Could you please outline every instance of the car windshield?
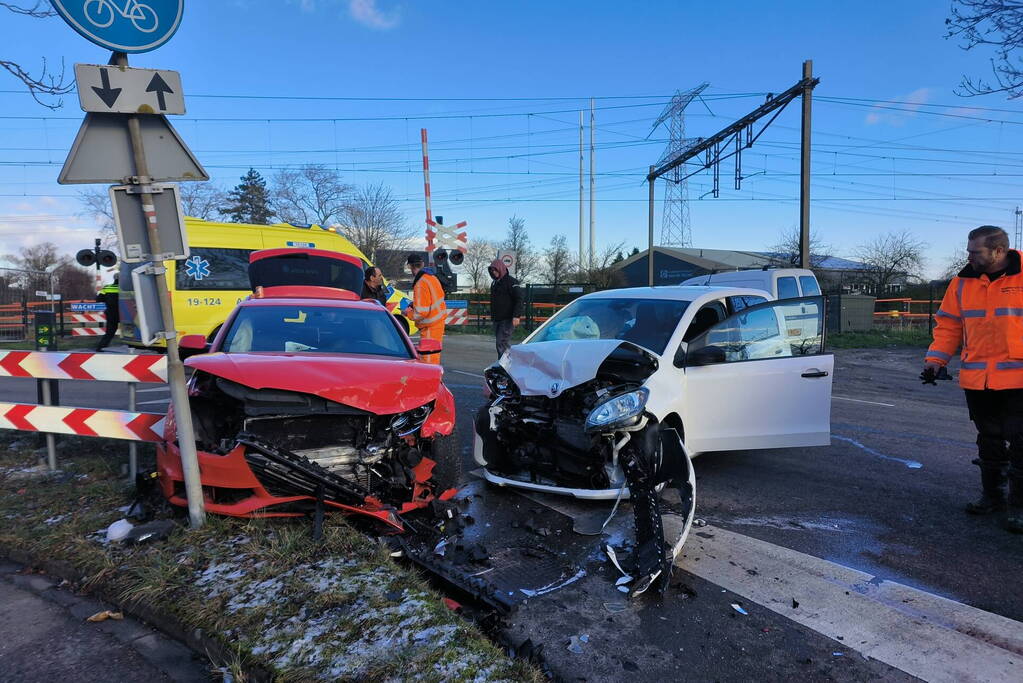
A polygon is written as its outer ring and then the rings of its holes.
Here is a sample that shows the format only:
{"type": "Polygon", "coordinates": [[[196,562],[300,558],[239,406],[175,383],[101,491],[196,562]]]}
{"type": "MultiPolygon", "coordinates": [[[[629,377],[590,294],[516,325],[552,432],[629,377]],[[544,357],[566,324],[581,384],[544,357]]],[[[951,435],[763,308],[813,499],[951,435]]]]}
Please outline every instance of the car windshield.
{"type": "Polygon", "coordinates": [[[621,298],[582,298],[572,302],[554,318],[546,322],[531,339],[529,343],[561,340],[582,339],[619,339],[635,343],[659,354],[663,352],[683,313],[688,305],[689,301],[621,298]]]}
{"type": "Polygon", "coordinates": [[[348,353],[410,358],[412,354],[389,314],[382,310],[291,304],[293,305],[249,306],[241,308],[234,320],[221,350],[228,352],[279,352],[348,353]]]}

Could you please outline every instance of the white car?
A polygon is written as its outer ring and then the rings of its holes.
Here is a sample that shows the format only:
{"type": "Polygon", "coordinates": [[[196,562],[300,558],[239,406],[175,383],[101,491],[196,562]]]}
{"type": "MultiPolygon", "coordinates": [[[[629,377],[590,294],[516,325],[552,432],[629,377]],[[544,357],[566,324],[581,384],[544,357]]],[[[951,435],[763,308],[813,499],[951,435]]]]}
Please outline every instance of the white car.
{"type": "Polygon", "coordinates": [[[630,493],[637,522],[637,555],[648,541],[674,557],[686,539],[695,507],[695,480],[689,458],[702,452],[824,445],[830,443],[830,399],[834,356],[824,353],[824,302],[821,296],[773,301],[761,290],[734,287],[674,286],[612,290],[585,295],[569,304],[484,372],[492,398],[476,416],[474,456],[490,483],[590,499],[619,499],[630,493]],[[669,484],[678,487],[686,519],[678,541],[664,548],[657,499],[660,489],[669,484]]]}

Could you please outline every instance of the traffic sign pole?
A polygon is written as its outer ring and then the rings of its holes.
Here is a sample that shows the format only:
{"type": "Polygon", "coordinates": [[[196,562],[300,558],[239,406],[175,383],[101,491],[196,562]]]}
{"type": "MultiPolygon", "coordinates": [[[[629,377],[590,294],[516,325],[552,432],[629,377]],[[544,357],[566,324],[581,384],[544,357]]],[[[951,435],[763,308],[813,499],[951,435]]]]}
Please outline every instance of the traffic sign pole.
{"type": "MultiPolygon", "coordinates": [[[[187,500],[190,524],[193,529],[201,527],[204,521],[203,496],[190,408],[188,399],[183,362],[180,357],[178,340],[173,317],[172,302],[166,278],[166,270],[162,261],[154,261],[152,267],[155,271],[167,351],[168,383],[170,387],[187,500]]],[[[135,183],[141,185],[141,201],[146,218],[150,245],[154,254],[162,253],[157,217],[151,193],[147,191],[150,181],[142,137],[139,115],[131,113],[128,117],[128,124],[136,170],[135,183]]],[[[128,67],[127,53],[114,53],[116,65],[123,67],[128,67]]]]}

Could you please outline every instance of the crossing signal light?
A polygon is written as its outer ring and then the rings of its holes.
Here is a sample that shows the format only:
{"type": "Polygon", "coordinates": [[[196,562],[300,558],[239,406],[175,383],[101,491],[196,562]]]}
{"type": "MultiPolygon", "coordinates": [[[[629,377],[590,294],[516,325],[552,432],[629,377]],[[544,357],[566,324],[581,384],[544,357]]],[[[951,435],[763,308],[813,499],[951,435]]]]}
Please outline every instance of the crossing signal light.
{"type": "Polygon", "coordinates": [[[458,250],[452,250],[448,255],[448,259],[451,264],[455,266],[458,266],[462,264],[464,260],[464,255],[462,251],[458,250]]]}
{"type": "Polygon", "coordinates": [[[77,263],[85,267],[89,267],[96,264],[96,255],[94,250],[90,249],[82,249],[76,253],[76,259],[77,263]]]}
{"type": "Polygon", "coordinates": [[[99,255],[99,262],[101,266],[106,268],[113,267],[117,262],[117,256],[112,251],[106,250],[102,250],[99,255]]]}

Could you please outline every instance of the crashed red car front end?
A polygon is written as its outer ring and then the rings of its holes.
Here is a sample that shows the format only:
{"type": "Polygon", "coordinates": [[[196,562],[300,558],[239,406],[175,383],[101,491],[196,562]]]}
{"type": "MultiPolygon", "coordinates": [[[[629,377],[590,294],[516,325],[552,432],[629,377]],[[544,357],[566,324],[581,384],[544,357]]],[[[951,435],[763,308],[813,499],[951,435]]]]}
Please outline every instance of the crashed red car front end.
{"type": "MultiPolygon", "coordinates": [[[[318,508],[368,516],[396,531],[405,530],[400,515],[451,497],[454,490],[441,491],[433,476],[443,440],[454,431],[454,398],[442,382],[442,368],[420,361],[417,351],[391,316],[379,304],[354,301],[348,296],[321,298],[289,296],[243,301],[212,345],[213,352],[192,357],[185,362],[194,371],[188,387],[205,503],[208,512],[234,516],[305,516],[318,508]]],[[[173,413],[166,421],[166,443],[158,447],[158,467],[163,493],[173,505],[187,505],[173,413]]]]}

